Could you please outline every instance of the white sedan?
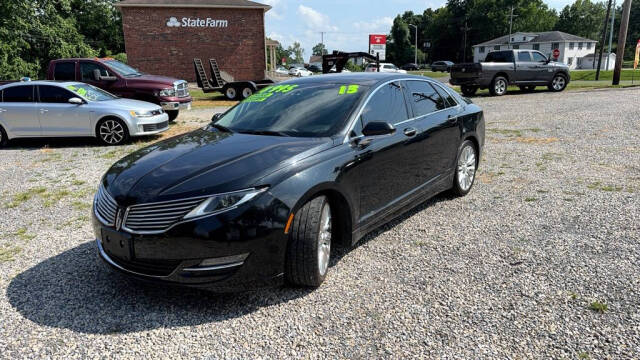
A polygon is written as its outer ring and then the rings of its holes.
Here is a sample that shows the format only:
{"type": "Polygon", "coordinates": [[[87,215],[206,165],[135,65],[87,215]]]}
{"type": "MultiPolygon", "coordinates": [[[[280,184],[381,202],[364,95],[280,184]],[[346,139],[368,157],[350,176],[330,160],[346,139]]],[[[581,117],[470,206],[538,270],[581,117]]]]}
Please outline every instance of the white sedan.
{"type": "MultiPolygon", "coordinates": [[[[380,63],[380,68],[381,66],[380,72],[393,73],[400,73],[405,74],[408,72],[407,71],[400,69],[396,66],[394,64],[388,63],[380,63]]],[[[375,63],[369,63],[365,69],[365,72],[376,72],[378,71],[377,67],[375,63]]]]}
{"type": "Polygon", "coordinates": [[[289,75],[299,77],[304,77],[313,75],[313,72],[301,67],[294,67],[289,70],[289,75]]]}

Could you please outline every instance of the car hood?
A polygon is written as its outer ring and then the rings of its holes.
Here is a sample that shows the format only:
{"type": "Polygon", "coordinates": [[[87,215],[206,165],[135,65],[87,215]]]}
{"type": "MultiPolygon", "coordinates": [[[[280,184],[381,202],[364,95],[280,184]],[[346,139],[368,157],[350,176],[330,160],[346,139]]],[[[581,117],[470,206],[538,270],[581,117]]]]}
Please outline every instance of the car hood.
{"type": "Polygon", "coordinates": [[[334,144],[330,138],[302,138],[254,135],[223,132],[207,129],[201,129],[157,143],[137,151],[118,161],[108,170],[103,179],[103,185],[119,204],[126,206],[137,204],[213,194],[239,190],[259,185],[271,185],[256,183],[263,177],[277,170],[330,147],[334,144]]]}
{"type": "Polygon", "coordinates": [[[94,103],[101,105],[111,108],[114,108],[126,110],[138,110],[147,111],[159,109],[160,107],[159,105],[152,103],[143,101],[121,98],[117,99],[97,102],[94,103]]]}
{"type": "Polygon", "coordinates": [[[145,74],[141,75],[143,76],[134,77],[130,77],[126,78],[127,84],[138,84],[147,83],[152,84],[165,85],[168,87],[172,87],[175,81],[179,81],[178,79],[169,77],[155,75],[145,74]]]}

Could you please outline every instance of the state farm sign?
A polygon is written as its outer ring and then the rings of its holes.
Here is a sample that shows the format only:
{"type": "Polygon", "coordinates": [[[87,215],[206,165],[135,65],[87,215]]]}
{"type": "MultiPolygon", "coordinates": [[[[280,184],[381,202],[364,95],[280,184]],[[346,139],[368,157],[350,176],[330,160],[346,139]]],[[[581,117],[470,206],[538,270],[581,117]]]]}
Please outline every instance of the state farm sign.
{"type": "Polygon", "coordinates": [[[220,28],[224,28],[228,27],[228,20],[221,20],[209,18],[202,19],[198,18],[184,17],[179,20],[175,17],[170,17],[165,25],[168,27],[197,27],[220,28]]]}
{"type": "Polygon", "coordinates": [[[386,45],[387,35],[369,35],[369,54],[374,56],[379,55],[379,60],[385,60],[386,50],[386,45]]]}

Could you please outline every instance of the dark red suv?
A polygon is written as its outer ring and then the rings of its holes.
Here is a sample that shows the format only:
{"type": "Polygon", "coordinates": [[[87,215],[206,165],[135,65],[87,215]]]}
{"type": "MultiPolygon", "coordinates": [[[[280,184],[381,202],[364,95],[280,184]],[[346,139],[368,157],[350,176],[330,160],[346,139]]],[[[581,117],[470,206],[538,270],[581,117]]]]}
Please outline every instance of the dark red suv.
{"type": "Polygon", "coordinates": [[[173,121],[178,115],[180,109],[190,109],[192,100],[188,89],[188,85],[186,81],[168,77],[145,74],[126,64],[110,58],[97,58],[93,59],[58,59],[50,62],[46,78],[50,80],[75,81],[85,82],[110,92],[121,97],[135,99],[154,103],[160,105],[169,116],[169,120],[173,121]]]}

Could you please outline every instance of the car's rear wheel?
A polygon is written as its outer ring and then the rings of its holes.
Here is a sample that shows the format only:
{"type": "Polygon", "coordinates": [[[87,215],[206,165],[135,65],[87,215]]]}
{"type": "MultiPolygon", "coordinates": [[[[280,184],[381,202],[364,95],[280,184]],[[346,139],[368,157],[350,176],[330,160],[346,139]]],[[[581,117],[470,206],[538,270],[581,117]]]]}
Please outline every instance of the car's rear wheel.
{"type": "Polygon", "coordinates": [[[476,147],[472,141],[466,140],[461,146],[458,152],[455,171],[453,187],[452,190],[455,195],[460,196],[466,195],[472,188],[475,178],[478,162],[478,156],[476,147]]]}
{"type": "Polygon", "coordinates": [[[556,74],[552,80],[552,81],[548,86],[549,90],[556,92],[558,92],[563,91],[566,87],[567,83],[566,78],[564,75],[560,74],[556,74]]]}
{"type": "Polygon", "coordinates": [[[463,85],[461,87],[462,94],[466,96],[471,96],[475,95],[478,89],[478,87],[477,86],[463,85]]]}
{"type": "Polygon", "coordinates": [[[1,125],[0,127],[0,149],[8,144],[8,137],[5,131],[1,125]]]}
{"type": "Polygon", "coordinates": [[[291,228],[286,258],[285,277],[289,283],[300,286],[319,287],[325,279],[328,268],[330,257],[333,224],[331,206],[326,196],[319,196],[308,202],[296,212],[291,228]]]}
{"type": "Polygon", "coordinates": [[[501,96],[505,94],[506,94],[508,84],[507,79],[501,76],[498,76],[493,79],[490,89],[490,91],[491,95],[496,96],[501,96]]]}
{"type": "Polygon", "coordinates": [[[128,128],[124,122],[118,119],[113,118],[101,119],[97,126],[96,134],[101,143],[111,146],[115,145],[119,145],[124,143],[128,140],[129,136],[128,128]]]}
{"type": "Polygon", "coordinates": [[[168,116],[168,120],[169,122],[173,122],[178,116],[179,112],[179,110],[168,110],[166,112],[168,116]]]}

